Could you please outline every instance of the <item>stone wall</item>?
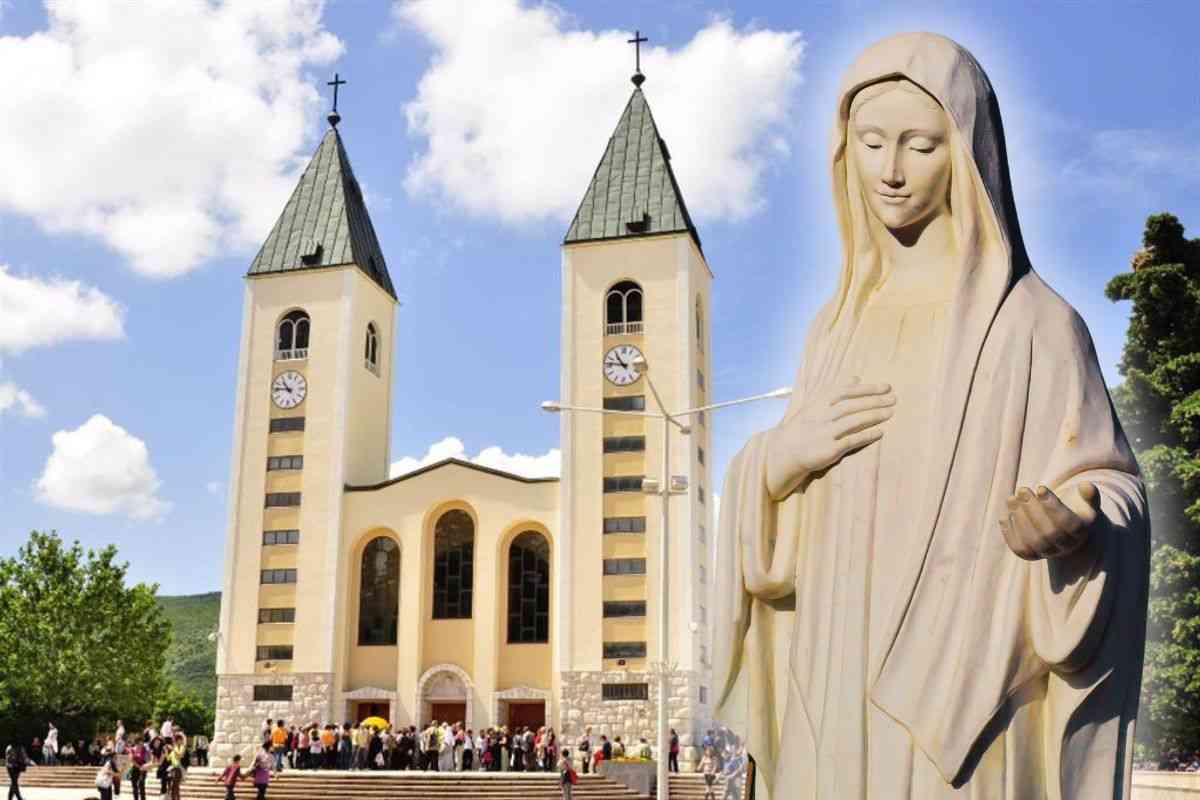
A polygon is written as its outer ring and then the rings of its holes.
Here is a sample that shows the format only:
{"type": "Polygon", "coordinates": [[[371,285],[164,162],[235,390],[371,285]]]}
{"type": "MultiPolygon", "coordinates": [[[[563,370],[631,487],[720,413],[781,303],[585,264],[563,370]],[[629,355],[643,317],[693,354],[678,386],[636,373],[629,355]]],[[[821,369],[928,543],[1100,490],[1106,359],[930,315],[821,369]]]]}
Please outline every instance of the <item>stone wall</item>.
{"type": "Polygon", "coordinates": [[[215,730],[210,753],[214,765],[223,765],[235,754],[241,754],[244,760],[252,756],[260,740],[262,723],[266,718],[301,724],[331,721],[333,695],[332,688],[332,675],[328,673],[297,673],[293,674],[250,674],[218,676],[215,730]],[[293,685],[293,697],[291,701],[275,702],[254,702],[254,689],[256,685],[293,685]]]}
{"type": "Polygon", "coordinates": [[[1137,771],[1133,774],[1132,800],[1193,800],[1200,795],[1200,773],[1194,773],[1137,771]]]}
{"type": "MultiPolygon", "coordinates": [[[[588,725],[592,727],[593,747],[602,733],[612,740],[619,736],[629,752],[644,735],[657,756],[656,730],[658,707],[658,679],[653,675],[640,672],[614,671],[574,671],[562,673],[559,728],[563,742],[573,749],[588,725]],[[647,700],[604,701],[601,686],[607,683],[649,683],[649,696],[647,700]]],[[[699,744],[709,723],[710,710],[699,702],[701,679],[697,672],[681,671],[671,677],[668,704],[668,724],[679,734],[681,749],[680,757],[681,769],[693,768],[700,760],[699,744]]]]}

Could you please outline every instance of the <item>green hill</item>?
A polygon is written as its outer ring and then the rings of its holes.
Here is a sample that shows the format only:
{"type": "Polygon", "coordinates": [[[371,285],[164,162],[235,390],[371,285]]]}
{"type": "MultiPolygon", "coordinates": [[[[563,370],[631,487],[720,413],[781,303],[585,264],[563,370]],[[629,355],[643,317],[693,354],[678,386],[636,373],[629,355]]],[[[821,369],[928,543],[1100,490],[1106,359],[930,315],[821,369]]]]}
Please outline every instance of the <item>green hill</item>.
{"type": "Polygon", "coordinates": [[[215,704],[216,692],[216,643],[208,640],[210,633],[218,627],[220,592],[180,596],[161,596],[157,599],[172,627],[173,640],[167,654],[167,673],[180,688],[192,692],[209,704],[215,704]]]}

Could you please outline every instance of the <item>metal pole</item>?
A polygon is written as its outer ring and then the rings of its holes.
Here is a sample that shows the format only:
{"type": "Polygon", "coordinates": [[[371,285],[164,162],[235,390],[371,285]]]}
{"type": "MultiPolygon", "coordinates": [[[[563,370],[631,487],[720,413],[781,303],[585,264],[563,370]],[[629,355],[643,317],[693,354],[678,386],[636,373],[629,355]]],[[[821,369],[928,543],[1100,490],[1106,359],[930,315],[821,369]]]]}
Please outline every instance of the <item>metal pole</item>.
{"type": "Polygon", "coordinates": [[[658,735],[657,798],[664,800],[670,796],[668,761],[670,738],[668,729],[669,669],[670,650],[669,637],[670,574],[669,569],[669,506],[671,495],[671,483],[669,437],[671,421],[663,407],[662,474],[660,486],[661,501],[660,555],[661,578],[659,612],[659,637],[660,665],[658,707],[658,735]]]}

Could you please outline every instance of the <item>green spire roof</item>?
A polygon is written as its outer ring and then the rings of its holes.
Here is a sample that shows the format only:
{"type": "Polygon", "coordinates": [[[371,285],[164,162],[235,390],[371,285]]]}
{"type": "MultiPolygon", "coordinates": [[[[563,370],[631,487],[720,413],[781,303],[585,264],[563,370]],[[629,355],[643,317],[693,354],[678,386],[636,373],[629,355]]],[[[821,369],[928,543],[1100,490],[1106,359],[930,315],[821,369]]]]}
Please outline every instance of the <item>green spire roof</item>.
{"type": "Polygon", "coordinates": [[[356,265],[390,295],[396,297],[380,246],[340,136],[335,127],[331,127],[304,172],[282,213],[250,267],[248,275],[257,275],[351,264],[356,265]]]}
{"type": "Polygon", "coordinates": [[[700,238],[687,210],[671,167],[669,152],[655,125],[650,109],[641,90],[637,87],[629,99],[565,238],[565,243],[688,231],[700,248],[700,238]]]}

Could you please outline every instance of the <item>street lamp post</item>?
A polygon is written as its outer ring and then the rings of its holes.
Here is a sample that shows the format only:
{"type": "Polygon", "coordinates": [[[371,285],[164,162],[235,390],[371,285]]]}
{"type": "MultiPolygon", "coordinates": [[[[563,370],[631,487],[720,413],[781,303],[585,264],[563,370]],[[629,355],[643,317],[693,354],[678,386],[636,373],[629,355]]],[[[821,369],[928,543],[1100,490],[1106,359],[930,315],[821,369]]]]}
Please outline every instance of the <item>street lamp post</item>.
{"type": "Polygon", "coordinates": [[[669,508],[671,495],[687,494],[688,488],[686,476],[672,476],[670,469],[670,429],[673,425],[686,435],[691,428],[680,421],[702,412],[761,400],[787,397],[792,392],[791,388],[782,388],[766,393],[674,412],[667,411],[657,390],[649,376],[649,364],[642,356],[632,363],[645,378],[657,405],[659,412],[629,411],[568,405],[557,401],[546,401],[541,404],[542,410],[553,413],[577,412],[649,417],[663,420],[661,480],[647,479],[643,481],[643,492],[661,496],[660,510],[661,524],[659,542],[660,589],[659,616],[658,620],[660,660],[656,670],[658,681],[657,717],[658,721],[657,797],[667,800],[670,794],[668,764],[670,746],[668,702],[672,670],[669,659],[669,508]]]}

